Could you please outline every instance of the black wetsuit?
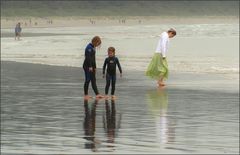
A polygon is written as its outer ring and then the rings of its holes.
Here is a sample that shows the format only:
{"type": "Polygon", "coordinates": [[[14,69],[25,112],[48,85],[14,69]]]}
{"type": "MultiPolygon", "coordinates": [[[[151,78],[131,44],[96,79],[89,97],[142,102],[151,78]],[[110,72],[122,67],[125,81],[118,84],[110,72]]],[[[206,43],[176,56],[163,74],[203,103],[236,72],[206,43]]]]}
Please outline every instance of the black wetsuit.
{"type": "Polygon", "coordinates": [[[83,68],[85,73],[85,77],[84,90],[84,94],[87,95],[88,95],[88,91],[90,80],[91,82],[91,84],[94,91],[97,96],[99,94],[96,83],[96,75],[95,77],[96,71],[96,67],[95,54],[96,52],[93,45],[90,43],[89,43],[86,48],[85,51],[85,59],[83,64],[83,68]],[[89,68],[92,67],[93,69],[93,71],[90,71],[89,68]]]}
{"type": "Polygon", "coordinates": [[[112,82],[112,86],[111,95],[114,95],[115,90],[116,76],[116,65],[117,65],[120,72],[121,74],[122,72],[121,66],[118,59],[118,58],[114,56],[115,57],[110,57],[106,58],[103,66],[103,74],[105,74],[106,65],[107,67],[106,82],[105,93],[107,95],[109,90],[110,84],[110,82],[112,82]]]}

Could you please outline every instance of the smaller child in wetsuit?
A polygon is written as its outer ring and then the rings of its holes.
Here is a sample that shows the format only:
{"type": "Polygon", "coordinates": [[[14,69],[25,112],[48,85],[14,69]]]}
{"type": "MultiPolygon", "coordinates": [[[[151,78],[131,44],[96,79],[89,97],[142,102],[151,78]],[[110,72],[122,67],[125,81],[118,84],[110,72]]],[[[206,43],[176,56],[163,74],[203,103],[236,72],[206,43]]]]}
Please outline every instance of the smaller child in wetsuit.
{"type": "Polygon", "coordinates": [[[108,93],[110,85],[111,83],[111,97],[114,98],[115,98],[114,94],[115,92],[116,76],[116,67],[117,65],[120,72],[120,77],[122,77],[122,71],[121,66],[117,57],[115,57],[115,48],[113,47],[109,47],[108,50],[108,56],[105,60],[103,67],[103,79],[105,75],[106,66],[107,68],[106,76],[106,80],[105,95],[107,99],[108,97],[108,93]]]}

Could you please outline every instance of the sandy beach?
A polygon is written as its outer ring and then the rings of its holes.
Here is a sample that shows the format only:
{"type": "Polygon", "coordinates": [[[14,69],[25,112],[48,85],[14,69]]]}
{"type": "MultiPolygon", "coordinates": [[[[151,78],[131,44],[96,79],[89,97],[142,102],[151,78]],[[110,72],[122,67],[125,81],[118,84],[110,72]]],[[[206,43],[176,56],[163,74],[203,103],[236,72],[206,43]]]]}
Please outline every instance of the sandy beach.
{"type": "MultiPolygon", "coordinates": [[[[172,17],[136,16],[118,17],[94,16],[92,17],[59,17],[37,18],[30,17],[20,18],[1,18],[1,153],[6,155],[15,154],[88,154],[96,153],[105,154],[129,154],[133,153],[144,154],[231,154],[239,154],[239,17],[210,16],[206,17],[172,17]],[[81,67],[84,59],[84,48],[94,35],[102,36],[103,45],[97,51],[97,82],[100,93],[104,93],[105,81],[101,74],[101,68],[106,57],[106,51],[109,46],[114,46],[123,69],[123,78],[117,77],[116,93],[117,99],[113,101],[103,99],[96,101],[94,98],[88,101],[83,100],[83,91],[84,75],[81,67]],[[177,37],[172,40],[170,50],[167,58],[169,63],[170,75],[165,88],[158,89],[155,81],[148,78],[144,74],[153,54],[160,33],[171,27],[177,29],[177,37]],[[17,22],[21,22],[23,29],[21,41],[14,40],[13,28],[17,22]]],[[[90,88],[89,94],[95,96],[90,88]]]]}
{"type": "Polygon", "coordinates": [[[5,155],[46,154],[239,154],[239,1],[174,1],[87,1],[6,1],[1,1],[1,154],[5,155]],[[96,79],[99,92],[104,96],[106,80],[102,75],[102,68],[107,57],[109,47],[115,47],[115,55],[120,63],[124,76],[120,77],[118,69],[115,94],[117,99],[96,99],[90,83],[89,94],[92,98],[84,101],[84,86],[85,76],[82,66],[85,58],[86,47],[94,36],[99,36],[102,44],[96,48],[96,79]],[[167,86],[159,88],[156,81],[144,75],[156,51],[165,51],[157,47],[159,41],[163,49],[166,44],[166,60],[169,71],[169,77],[165,82],[167,86]],[[171,28],[175,29],[172,34],[174,38],[168,33],[171,28]],[[22,28],[16,27],[19,22],[22,28]],[[21,36],[16,38],[19,31],[21,36]]]}
{"type": "MultiPolygon", "coordinates": [[[[1,154],[21,154],[32,153],[37,154],[48,153],[52,154],[65,153],[71,154],[78,153],[137,153],[182,153],[186,154],[203,153],[216,153],[220,154],[225,153],[230,154],[239,153],[239,89],[236,83],[229,84],[228,80],[220,76],[214,75],[208,75],[184,74],[185,76],[173,73],[168,82],[168,87],[160,90],[156,89],[155,82],[142,75],[144,72],[130,71],[125,71],[123,78],[118,78],[116,94],[118,97],[115,102],[102,100],[95,102],[94,99],[86,103],[83,99],[83,86],[84,78],[82,68],[75,67],[52,66],[27,63],[19,63],[7,61],[1,61],[1,139],[2,143],[1,150],[1,154]],[[113,128],[105,126],[106,120],[114,118],[112,122],[113,128]],[[192,80],[186,81],[186,76],[192,80]],[[107,113],[110,109],[111,113],[107,113]]],[[[104,91],[105,80],[101,78],[101,69],[99,68],[97,76],[97,82],[100,92],[104,91]]],[[[93,91],[89,92],[93,95],[93,91]]]]}

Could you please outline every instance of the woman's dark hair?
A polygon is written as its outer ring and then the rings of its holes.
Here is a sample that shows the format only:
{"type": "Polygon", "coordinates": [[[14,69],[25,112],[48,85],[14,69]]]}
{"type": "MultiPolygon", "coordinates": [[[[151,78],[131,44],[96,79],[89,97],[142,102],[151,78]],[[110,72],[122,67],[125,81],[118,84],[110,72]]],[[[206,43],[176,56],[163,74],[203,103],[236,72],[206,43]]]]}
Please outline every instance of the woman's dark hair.
{"type": "Polygon", "coordinates": [[[175,30],[172,28],[168,30],[168,33],[172,33],[174,36],[178,33],[175,32],[177,31],[175,30]]]}

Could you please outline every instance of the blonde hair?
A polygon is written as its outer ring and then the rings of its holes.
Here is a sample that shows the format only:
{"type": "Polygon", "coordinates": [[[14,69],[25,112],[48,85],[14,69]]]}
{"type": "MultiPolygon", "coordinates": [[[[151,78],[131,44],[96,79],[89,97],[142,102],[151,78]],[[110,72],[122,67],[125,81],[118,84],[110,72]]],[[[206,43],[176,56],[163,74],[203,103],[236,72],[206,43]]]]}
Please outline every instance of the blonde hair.
{"type": "Polygon", "coordinates": [[[98,36],[94,36],[96,37],[93,37],[91,42],[95,48],[96,47],[99,46],[101,43],[101,38],[98,36]]]}

